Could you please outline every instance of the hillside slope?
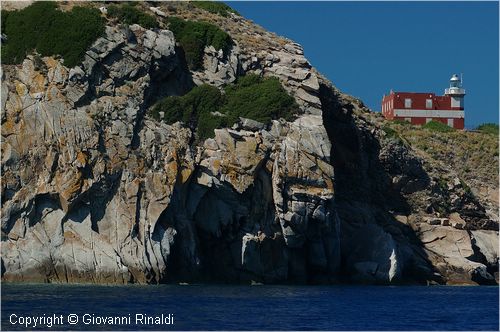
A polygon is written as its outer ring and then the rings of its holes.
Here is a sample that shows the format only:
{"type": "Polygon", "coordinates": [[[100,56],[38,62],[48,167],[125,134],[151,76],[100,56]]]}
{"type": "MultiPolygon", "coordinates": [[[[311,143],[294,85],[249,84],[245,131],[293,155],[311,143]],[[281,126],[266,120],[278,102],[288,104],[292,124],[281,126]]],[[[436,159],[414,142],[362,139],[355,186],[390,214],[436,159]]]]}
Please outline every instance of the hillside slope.
{"type": "MultiPolygon", "coordinates": [[[[2,280],[114,283],[209,282],[332,283],[341,281],[375,283],[474,283],[489,284],[498,282],[498,219],[493,200],[481,195],[480,182],[495,190],[492,167],[481,170],[477,177],[460,168],[448,167],[447,146],[433,154],[411,138],[426,132],[395,129],[357,100],[340,92],[309,64],[300,45],[272,34],[230,11],[211,13],[191,3],[138,3],[134,8],[157,19],[158,28],[147,28],[112,17],[108,5],[104,32],[83,55],[81,64],[67,69],[61,57],[29,55],[20,63],[2,66],[2,280]],[[275,117],[264,123],[241,117],[229,128],[218,125],[209,139],[202,137],[193,123],[205,116],[226,119],[217,108],[198,114],[196,100],[189,104],[190,117],[180,122],[158,121],[151,111],[164,97],[184,95],[205,83],[227,92],[250,74],[276,78],[297,104],[293,119],[275,117]],[[230,36],[233,42],[226,51],[215,48],[205,29],[224,37],[218,30],[190,23],[205,34],[193,36],[174,28],[171,17],[210,22],[230,36]]],[[[457,134],[446,139],[459,141],[470,134],[457,134]]],[[[60,5],[69,11],[75,3],[60,5]]],[[[497,163],[491,148],[487,153],[497,163]]],[[[99,7],[102,3],[84,5],[99,7]]]]}
{"type": "Polygon", "coordinates": [[[454,172],[458,178],[467,185],[473,195],[479,198],[484,204],[491,219],[498,220],[498,158],[499,148],[497,135],[473,131],[457,131],[443,132],[421,129],[406,125],[395,124],[396,129],[400,134],[431,166],[440,169],[444,172],[454,172]]]}

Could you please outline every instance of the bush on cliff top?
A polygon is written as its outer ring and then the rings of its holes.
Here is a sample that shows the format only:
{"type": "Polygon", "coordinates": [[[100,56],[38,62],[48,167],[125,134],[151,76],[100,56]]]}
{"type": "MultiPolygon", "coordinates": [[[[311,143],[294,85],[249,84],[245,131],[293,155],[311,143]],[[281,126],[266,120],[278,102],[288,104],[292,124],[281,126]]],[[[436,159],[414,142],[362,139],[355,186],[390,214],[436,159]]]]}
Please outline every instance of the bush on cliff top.
{"type": "Polygon", "coordinates": [[[104,22],[98,10],[93,8],[73,7],[71,11],[65,12],[58,10],[56,2],[36,2],[22,10],[5,13],[2,10],[2,23],[3,31],[7,36],[7,42],[2,45],[2,62],[8,64],[17,64],[22,62],[26,55],[35,50],[43,56],[59,55],[63,57],[65,66],[72,67],[81,62],[86,51],[94,41],[104,33],[104,22]]]}
{"type": "Polygon", "coordinates": [[[156,120],[160,120],[170,124],[181,121],[193,130],[196,130],[200,138],[213,137],[213,129],[224,126],[226,120],[224,116],[217,114],[224,102],[224,97],[221,93],[218,88],[205,84],[194,88],[184,96],[172,96],[164,98],[154,105],[152,109],[151,114],[156,120]],[[162,118],[160,112],[165,112],[162,118]]]}
{"type": "Polygon", "coordinates": [[[128,3],[117,5],[113,5],[109,6],[107,12],[109,16],[118,19],[119,22],[130,25],[137,24],[147,29],[158,28],[159,26],[157,21],[155,17],[149,15],[134,7],[136,3],[128,3]]]}
{"type": "Polygon", "coordinates": [[[230,16],[229,15],[229,13],[234,13],[238,15],[240,14],[235,10],[226,4],[218,1],[194,1],[192,2],[191,2],[194,6],[212,13],[220,15],[224,17],[230,16]]]}
{"type": "Polygon", "coordinates": [[[475,129],[483,133],[498,136],[499,134],[499,125],[494,123],[485,123],[480,125],[475,129]]]}
{"type": "Polygon", "coordinates": [[[192,129],[197,131],[198,138],[203,139],[214,136],[214,129],[228,127],[235,123],[239,117],[243,117],[266,123],[273,119],[283,118],[290,120],[298,107],[293,98],[288,95],[276,78],[262,78],[256,75],[250,74],[240,78],[236,84],[226,87],[224,95],[217,88],[207,85],[198,86],[182,97],[174,96],[164,98],[154,105],[150,114],[157,120],[170,124],[181,121],[192,129]],[[160,111],[164,113],[163,117],[160,116],[160,111]]]}
{"type": "Polygon", "coordinates": [[[3,34],[5,31],[5,23],[10,12],[11,11],[1,10],[1,30],[3,34]]]}
{"type": "Polygon", "coordinates": [[[241,117],[252,119],[260,122],[267,123],[272,119],[285,118],[283,119],[290,120],[294,112],[297,108],[295,101],[290,95],[288,95],[277,78],[269,78],[263,79],[256,75],[251,74],[240,78],[234,86],[228,86],[226,89],[227,102],[222,111],[226,114],[234,121],[241,117]]]}
{"type": "Polygon", "coordinates": [[[211,45],[218,50],[222,49],[226,55],[233,43],[233,41],[229,35],[214,25],[205,22],[187,21],[174,17],[169,17],[168,20],[169,28],[174,34],[177,40],[181,45],[184,51],[188,67],[192,70],[202,69],[203,65],[203,56],[205,47],[211,45]]]}
{"type": "Polygon", "coordinates": [[[429,129],[427,130],[438,132],[450,132],[455,130],[455,129],[441,122],[436,121],[432,120],[434,121],[431,121],[422,126],[422,128],[429,129]]]}

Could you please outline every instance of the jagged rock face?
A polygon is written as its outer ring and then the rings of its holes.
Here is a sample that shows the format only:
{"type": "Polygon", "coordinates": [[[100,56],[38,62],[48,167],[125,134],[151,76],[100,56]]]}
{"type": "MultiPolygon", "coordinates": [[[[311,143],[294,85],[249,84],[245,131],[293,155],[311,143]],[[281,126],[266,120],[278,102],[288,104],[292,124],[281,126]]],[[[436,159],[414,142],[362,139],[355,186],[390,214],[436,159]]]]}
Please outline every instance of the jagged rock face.
{"type": "MultiPolygon", "coordinates": [[[[35,68],[34,58],[27,58],[20,67],[12,67],[3,73],[3,148],[2,215],[4,280],[41,280],[109,282],[159,282],[171,280],[207,279],[236,281],[253,279],[268,282],[296,279],[306,281],[309,265],[321,270],[326,277],[334,277],[339,264],[338,219],[331,209],[333,168],[329,163],[330,144],[320,116],[306,112],[291,123],[276,121],[268,127],[243,119],[241,129],[217,129],[215,138],[206,140],[201,147],[191,145],[192,133],[178,124],[170,126],[144,119],[145,110],[160,96],[185,93],[192,85],[189,74],[178,57],[172,32],[166,30],[152,31],[133,25],[129,27],[107,27],[105,37],[98,39],[87,53],[81,66],[67,69],[59,60],[43,58],[43,68],[35,68]],[[310,254],[304,253],[304,247],[310,247],[310,254]]],[[[223,66],[233,74],[219,78],[226,84],[233,81],[240,65],[236,48],[223,66]]],[[[223,61],[208,50],[206,62],[223,61]]],[[[209,77],[200,72],[197,77],[209,77]]]]}
{"type": "Polygon", "coordinates": [[[396,139],[388,138],[359,102],[346,96],[341,97],[327,82],[321,82],[320,97],[323,107],[324,124],[332,144],[332,163],[335,170],[336,206],[341,222],[341,251],[343,266],[350,278],[363,282],[428,281],[443,283],[485,283],[498,282],[498,252],[490,254],[490,249],[496,245],[494,239],[498,239],[498,222],[489,218],[481,202],[466,193],[453,172],[445,173],[442,168],[432,169],[403,142],[396,139]],[[448,216],[428,216],[434,205],[447,205],[453,212],[448,216]],[[438,174],[449,178],[446,189],[441,188],[435,181],[438,174]],[[479,231],[476,246],[474,234],[479,231]]]}
{"type": "Polygon", "coordinates": [[[33,59],[26,59],[21,67],[2,73],[7,76],[2,85],[4,107],[2,133],[5,139],[3,147],[9,153],[3,153],[2,165],[4,178],[9,179],[2,187],[2,229],[7,238],[3,246],[3,262],[6,269],[5,279],[41,280],[52,279],[71,281],[126,282],[130,280],[147,281],[161,274],[175,231],[166,229],[160,241],[154,240],[156,220],[167,205],[177,173],[171,170],[173,165],[177,168],[177,150],[185,150],[191,134],[182,128],[140,128],[141,120],[152,94],[163,88],[184,89],[185,79],[178,65],[173,34],[169,31],[152,32],[132,25],[130,29],[107,27],[105,37],[99,39],[87,53],[82,65],[68,70],[58,61],[51,58],[43,58],[44,68],[35,68],[33,59]],[[172,80],[175,84],[155,83],[172,80]]]}
{"type": "MultiPolygon", "coordinates": [[[[57,59],[28,57],[21,66],[5,66],[2,76],[2,279],[9,281],[45,281],[119,283],[148,283],[190,281],[244,282],[302,282],[325,283],[342,280],[377,283],[473,280],[490,283],[499,259],[494,242],[498,225],[486,218],[479,202],[465,196],[458,185],[445,193],[436,192],[432,174],[410,148],[386,138],[359,102],[337,91],[309,65],[300,46],[290,41],[255,53],[237,43],[226,57],[210,46],[205,49],[204,70],[189,73],[170,30],[147,30],[134,25],[107,27],[105,36],[96,41],[79,67],[67,68],[57,59]],[[147,109],[162,96],[182,95],[197,84],[206,83],[220,87],[248,72],[277,77],[302,108],[295,121],[274,120],[268,125],[244,118],[232,128],[215,129],[215,137],[196,144],[192,132],[180,124],[168,125],[148,119],[147,109]],[[434,226],[424,215],[427,207],[454,199],[456,221],[434,226]],[[449,249],[462,240],[458,251],[449,249]]],[[[249,24],[233,17],[234,22],[249,24]]]]}

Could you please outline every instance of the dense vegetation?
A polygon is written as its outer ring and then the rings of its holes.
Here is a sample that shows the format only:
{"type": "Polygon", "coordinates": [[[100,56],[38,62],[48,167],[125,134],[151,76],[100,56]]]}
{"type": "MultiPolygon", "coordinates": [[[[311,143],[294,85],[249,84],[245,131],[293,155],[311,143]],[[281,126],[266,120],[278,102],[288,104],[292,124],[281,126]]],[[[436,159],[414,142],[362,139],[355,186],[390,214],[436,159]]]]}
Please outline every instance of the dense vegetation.
{"type": "Polygon", "coordinates": [[[2,44],[2,62],[8,64],[17,64],[22,62],[26,55],[36,50],[41,56],[49,56],[58,55],[62,56],[67,67],[73,67],[82,61],[86,50],[96,39],[104,33],[104,22],[98,10],[93,8],[73,7],[71,11],[65,12],[58,10],[57,3],[53,2],[36,2],[31,5],[19,11],[6,12],[2,10],[2,32],[7,35],[7,42],[2,44]]]}
{"type": "Polygon", "coordinates": [[[434,121],[431,121],[422,126],[422,127],[431,131],[442,132],[450,132],[455,130],[455,129],[441,122],[432,120],[434,121]]]}
{"type": "Polygon", "coordinates": [[[211,45],[218,50],[222,49],[226,55],[233,42],[230,36],[216,26],[206,22],[186,21],[173,16],[168,19],[169,28],[173,33],[183,48],[188,66],[192,70],[197,70],[202,68],[203,64],[203,53],[206,46],[211,45]]]}
{"type": "Polygon", "coordinates": [[[3,34],[5,30],[5,23],[10,12],[11,11],[1,10],[1,30],[3,34]]]}
{"type": "Polygon", "coordinates": [[[107,12],[110,17],[114,17],[121,23],[130,25],[137,24],[147,29],[156,28],[159,26],[157,21],[154,16],[149,15],[134,7],[136,3],[132,2],[130,3],[128,2],[123,4],[117,5],[113,5],[109,6],[107,12]]]}
{"type": "Polygon", "coordinates": [[[229,13],[234,13],[239,15],[239,13],[224,3],[216,1],[193,1],[192,4],[197,7],[205,10],[212,13],[220,15],[225,17],[229,16],[229,13]]]}
{"type": "Polygon", "coordinates": [[[283,118],[287,120],[291,119],[293,112],[297,107],[293,98],[286,93],[281,84],[277,78],[269,78],[263,79],[259,76],[251,74],[240,78],[234,86],[228,86],[226,89],[226,103],[221,112],[228,115],[233,122],[239,117],[243,117],[266,123],[273,119],[283,118]]]}
{"type": "Polygon", "coordinates": [[[475,129],[483,133],[498,136],[499,134],[499,125],[494,123],[485,123],[480,125],[475,129]]]}
{"type": "Polygon", "coordinates": [[[151,115],[156,119],[170,124],[180,121],[197,132],[198,137],[202,139],[213,137],[215,128],[228,127],[235,123],[239,117],[243,117],[266,123],[272,119],[283,118],[290,120],[297,109],[297,105],[292,97],[288,95],[276,78],[261,78],[256,75],[248,75],[243,77],[234,85],[226,87],[224,95],[217,88],[207,85],[198,86],[182,97],[175,96],[167,97],[160,101],[152,108],[151,115]],[[165,113],[161,117],[160,112],[165,113]]]}

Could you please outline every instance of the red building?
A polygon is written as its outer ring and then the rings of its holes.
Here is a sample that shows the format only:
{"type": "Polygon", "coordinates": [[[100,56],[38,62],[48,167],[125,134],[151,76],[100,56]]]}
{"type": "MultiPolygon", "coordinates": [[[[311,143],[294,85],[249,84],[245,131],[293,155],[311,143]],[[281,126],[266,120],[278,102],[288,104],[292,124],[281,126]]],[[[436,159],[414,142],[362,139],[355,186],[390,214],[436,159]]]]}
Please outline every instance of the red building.
{"type": "Polygon", "coordinates": [[[395,92],[391,91],[389,95],[384,95],[382,102],[382,113],[386,118],[391,120],[395,119],[407,121],[414,125],[422,125],[433,120],[441,122],[459,130],[464,128],[464,101],[465,91],[462,87],[461,79],[455,73],[450,80],[450,87],[446,89],[444,96],[438,96],[433,93],[423,93],[395,92]]]}

